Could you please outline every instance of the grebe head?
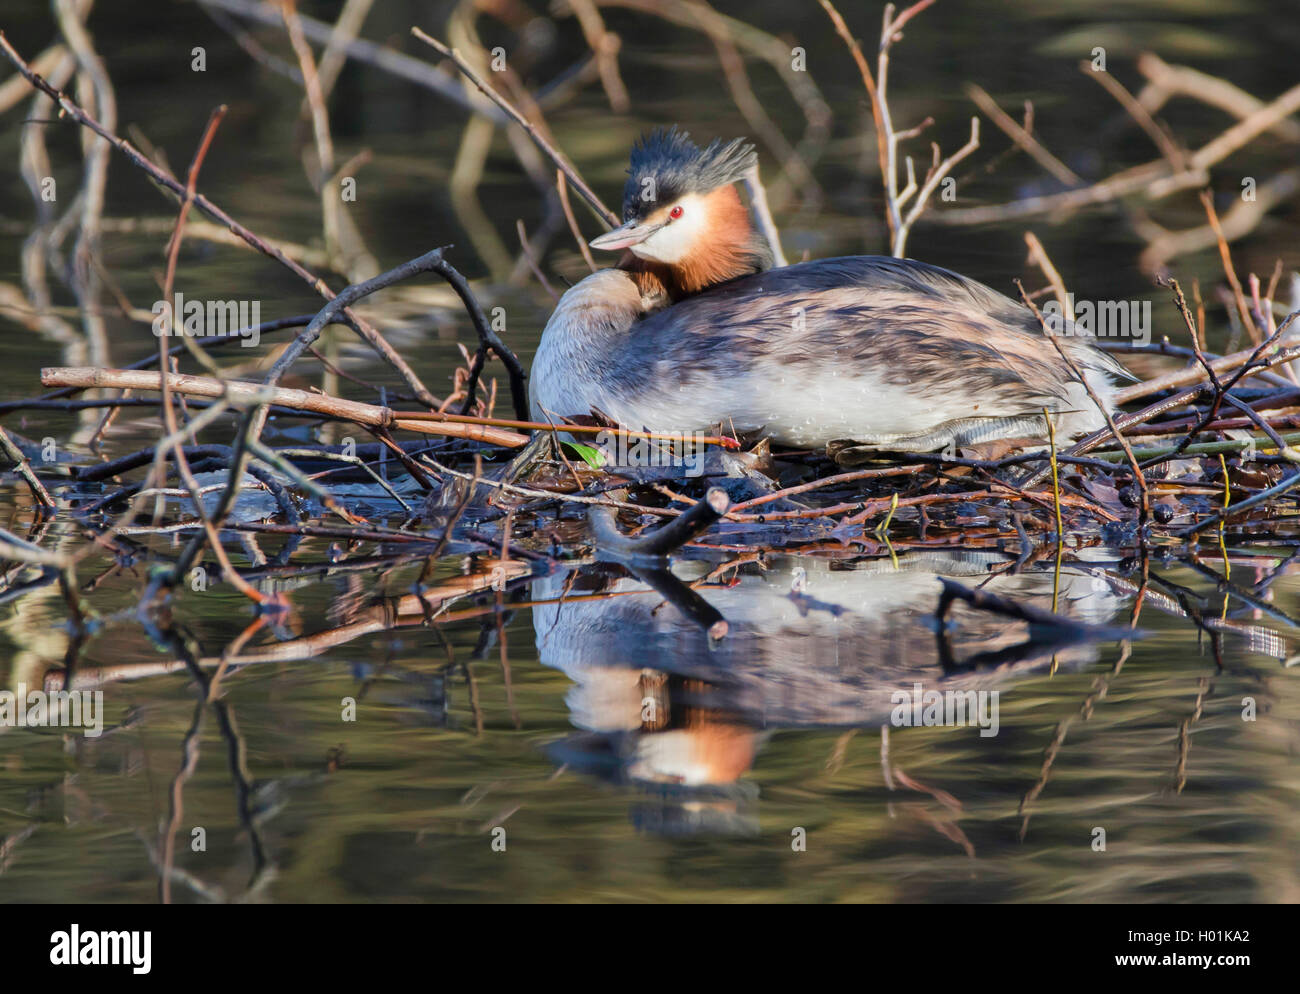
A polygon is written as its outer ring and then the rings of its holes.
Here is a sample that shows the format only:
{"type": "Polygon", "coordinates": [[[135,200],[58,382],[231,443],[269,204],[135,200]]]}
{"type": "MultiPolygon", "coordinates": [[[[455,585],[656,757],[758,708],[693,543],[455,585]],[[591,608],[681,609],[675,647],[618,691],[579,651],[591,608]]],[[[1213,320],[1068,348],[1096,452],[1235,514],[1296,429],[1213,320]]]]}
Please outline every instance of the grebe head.
{"type": "Polygon", "coordinates": [[[674,298],[693,293],[718,282],[770,268],[772,261],[769,247],[755,229],[734,185],[758,162],[754,147],[737,138],[727,143],[717,139],[702,148],[676,127],[652,131],[633,146],[623,200],[623,225],[591,241],[593,248],[630,251],[620,265],[629,271],[654,273],[674,298]]]}

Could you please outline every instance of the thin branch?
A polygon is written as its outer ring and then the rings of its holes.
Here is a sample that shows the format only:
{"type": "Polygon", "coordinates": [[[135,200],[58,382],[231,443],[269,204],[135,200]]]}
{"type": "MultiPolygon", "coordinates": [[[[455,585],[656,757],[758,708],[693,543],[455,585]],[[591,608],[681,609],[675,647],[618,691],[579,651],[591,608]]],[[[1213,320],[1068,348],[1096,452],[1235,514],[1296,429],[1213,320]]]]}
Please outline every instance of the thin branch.
{"type": "Polygon", "coordinates": [[[1030,132],[1005,113],[987,92],[975,84],[967,84],[965,90],[967,94],[983,113],[1018,146],[1045,169],[1066,186],[1075,187],[1083,185],[1082,179],[1042,145],[1030,132]]]}
{"type": "Polygon", "coordinates": [[[566,176],[573,187],[599,217],[612,227],[619,223],[617,215],[610,211],[585,182],[565,156],[550,144],[527,118],[483,80],[458,52],[432,37],[417,27],[412,27],[411,32],[415,37],[427,44],[454,63],[459,70],[486,96],[517,123],[566,176]]]}

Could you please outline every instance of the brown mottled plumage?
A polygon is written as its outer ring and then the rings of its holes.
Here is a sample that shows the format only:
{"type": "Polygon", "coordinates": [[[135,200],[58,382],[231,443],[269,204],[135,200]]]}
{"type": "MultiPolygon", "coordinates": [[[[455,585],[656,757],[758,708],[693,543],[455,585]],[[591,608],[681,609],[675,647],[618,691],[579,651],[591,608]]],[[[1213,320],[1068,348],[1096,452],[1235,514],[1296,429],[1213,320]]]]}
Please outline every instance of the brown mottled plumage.
{"type": "MultiPolygon", "coordinates": [[[[721,424],[790,445],[819,447],[844,438],[882,449],[921,451],[1011,437],[1043,436],[1043,407],[1057,415],[1057,430],[1069,437],[1102,426],[1104,418],[1025,308],[973,281],[922,263],[881,257],[847,257],[799,264],[733,280],[641,318],[641,293],[630,275],[615,269],[593,274],[565,294],[547,326],[534,363],[533,403],[556,415],[586,414],[595,407],[629,427],[671,432],[704,431],[721,424]]],[[[1110,378],[1123,370],[1080,336],[1057,339],[1105,403],[1113,391],[1110,378]]]]}

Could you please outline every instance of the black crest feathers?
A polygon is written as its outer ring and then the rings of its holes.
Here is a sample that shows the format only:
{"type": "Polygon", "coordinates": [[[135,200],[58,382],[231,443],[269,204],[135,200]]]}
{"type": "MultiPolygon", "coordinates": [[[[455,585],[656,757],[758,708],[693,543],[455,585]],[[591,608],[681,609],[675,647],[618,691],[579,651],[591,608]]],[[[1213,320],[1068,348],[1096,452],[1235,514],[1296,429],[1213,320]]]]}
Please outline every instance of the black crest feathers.
{"type": "Polygon", "coordinates": [[[739,180],[758,161],[754,146],[739,138],[726,142],[716,139],[703,148],[691,141],[688,133],[674,127],[657,129],[641,137],[632,148],[623,204],[623,220],[628,221],[641,216],[688,193],[706,193],[739,180]]]}

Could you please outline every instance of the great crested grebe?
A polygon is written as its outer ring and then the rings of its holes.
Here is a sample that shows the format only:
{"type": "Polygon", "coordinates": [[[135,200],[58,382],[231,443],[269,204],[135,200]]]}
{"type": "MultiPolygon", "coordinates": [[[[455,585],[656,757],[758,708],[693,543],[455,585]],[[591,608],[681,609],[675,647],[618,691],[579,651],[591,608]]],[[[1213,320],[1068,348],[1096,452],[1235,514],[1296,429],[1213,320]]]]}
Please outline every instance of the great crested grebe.
{"type": "MultiPolygon", "coordinates": [[[[1104,416],[1027,308],[973,280],[909,259],[863,256],[824,259],[774,269],[734,186],[754,160],[753,148],[738,141],[699,148],[676,128],[653,133],[634,146],[624,198],[622,226],[591,241],[595,248],[628,250],[618,267],[592,274],[565,292],[544,330],[532,368],[531,405],[535,420],[600,413],[628,428],[687,434],[721,428],[739,435],[765,436],[782,445],[852,450],[929,451],[1008,438],[1045,439],[1045,408],[1058,435],[1068,439],[1104,426],[1104,416]]],[[[1072,328],[1056,339],[1103,404],[1112,405],[1113,377],[1129,377],[1124,368],[1072,328]]]]}

